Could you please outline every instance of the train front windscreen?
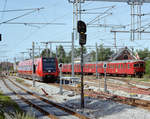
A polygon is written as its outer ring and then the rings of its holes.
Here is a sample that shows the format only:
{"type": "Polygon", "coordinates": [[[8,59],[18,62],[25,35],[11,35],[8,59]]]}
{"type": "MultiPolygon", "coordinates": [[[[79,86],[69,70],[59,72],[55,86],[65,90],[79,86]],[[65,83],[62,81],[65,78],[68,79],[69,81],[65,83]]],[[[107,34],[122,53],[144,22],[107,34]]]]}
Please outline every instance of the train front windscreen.
{"type": "Polygon", "coordinates": [[[48,72],[48,73],[52,72],[56,72],[56,63],[55,58],[43,58],[43,72],[48,72]]]}

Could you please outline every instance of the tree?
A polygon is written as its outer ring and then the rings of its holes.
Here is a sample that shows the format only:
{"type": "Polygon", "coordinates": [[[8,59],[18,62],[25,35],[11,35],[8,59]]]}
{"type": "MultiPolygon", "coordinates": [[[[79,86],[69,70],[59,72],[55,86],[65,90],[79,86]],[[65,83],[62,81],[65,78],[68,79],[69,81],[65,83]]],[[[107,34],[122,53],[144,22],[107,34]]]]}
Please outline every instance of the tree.
{"type": "Polygon", "coordinates": [[[140,59],[144,60],[146,58],[150,58],[150,50],[149,52],[148,48],[143,49],[145,50],[136,50],[136,51],[138,54],[140,58],[140,59]]]}
{"type": "Polygon", "coordinates": [[[58,62],[61,63],[65,63],[66,55],[66,53],[62,45],[59,45],[58,49],[57,47],[57,52],[58,62]]]}
{"type": "Polygon", "coordinates": [[[92,56],[92,61],[95,62],[96,60],[96,53],[93,49],[90,53],[91,58],[92,56]]]}
{"type": "Polygon", "coordinates": [[[72,50],[70,51],[69,52],[65,59],[65,63],[70,63],[72,58],[72,50]]]}
{"type": "Polygon", "coordinates": [[[109,59],[110,57],[114,52],[115,51],[113,51],[109,48],[104,48],[103,45],[100,45],[98,49],[98,60],[101,61],[105,61],[109,59]]]}
{"type": "MultiPolygon", "coordinates": [[[[79,57],[81,54],[81,48],[76,48],[75,47],[74,52],[75,57],[79,57]]],[[[85,46],[83,46],[83,54],[86,54],[87,52],[87,50],[85,46]]]]}
{"type": "MultiPolygon", "coordinates": [[[[45,57],[50,57],[50,53],[50,49],[44,49],[41,54],[40,56],[45,57]]],[[[51,57],[56,57],[56,54],[52,52],[52,56],[51,57]]],[[[40,57],[38,55],[34,57],[40,57]]]]}
{"type": "Polygon", "coordinates": [[[44,49],[41,54],[42,57],[49,57],[50,55],[50,50],[48,49],[44,49]]]}

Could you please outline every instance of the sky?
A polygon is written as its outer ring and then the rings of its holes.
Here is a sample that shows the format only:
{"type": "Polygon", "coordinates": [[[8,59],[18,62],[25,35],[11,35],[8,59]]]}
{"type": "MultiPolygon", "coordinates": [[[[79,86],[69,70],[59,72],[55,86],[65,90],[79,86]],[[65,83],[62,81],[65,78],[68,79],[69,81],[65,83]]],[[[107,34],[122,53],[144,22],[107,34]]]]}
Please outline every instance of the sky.
{"type": "MultiPolygon", "coordinates": [[[[0,11],[21,9],[38,8],[44,7],[45,8],[35,12],[20,18],[10,21],[13,22],[17,22],[50,23],[64,23],[65,25],[32,25],[16,24],[1,24],[1,23],[29,12],[31,11],[26,11],[4,12],[0,12],[0,32],[2,35],[2,40],[0,43],[0,61],[7,61],[5,60],[13,61],[15,56],[20,61],[23,55],[20,52],[28,52],[28,49],[32,48],[32,42],[35,41],[35,48],[39,47],[44,48],[45,46],[40,42],[55,41],[71,41],[71,35],[73,27],[73,5],[66,0],[0,0],[0,11]]],[[[130,14],[130,7],[127,3],[107,2],[99,2],[87,1],[82,4],[82,10],[86,10],[91,13],[101,13],[107,10],[109,6],[116,6],[107,13],[113,13],[103,18],[101,18],[107,14],[103,14],[100,18],[96,23],[114,25],[125,25],[130,24],[131,20],[130,14]]],[[[105,27],[87,27],[87,42],[86,46],[90,45],[91,46],[95,46],[96,42],[98,45],[102,44],[105,46],[114,46],[114,39],[113,41],[114,35],[109,31],[113,28],[105,27]]],[[[142,40],[138,40],[136,36],[135,41],[130,41],[130,33],[117,33],[117,46],[128,46],[129,48],[133,47],[134,50],[148,48],[150,51],[150,41],[149,34],[142,34],[142,40]]],[[[87,23],[92,20],[100,14],[82,14],[80,19],[87,23]]],[[[142,13],[149,13],[150,9],[150,3],[148,4],[144,3],[142,6],[142,13]]],[[[146,15],[142,17],[142,25],[150,23],[149,18],[150,20],[150,15],[146,15]]],[[[60,44],[52,44],[53,52],[55,52],[56,46],[60,44]]],[[[79,41],[75,39],[75,45],[79,46],[79,41]]],[[[69,47],[64,47],[67,53],[70,49],[69,47]]],[[[116,29],[119,30],[129,30],[130,26],[125,29],[116,29]]],[[[71,46],[71,44],[61,44],[66,46],[71,46]]],[[[26,57],[30,56],[26,53],[25,56],[26,57]]],[[[147,31],[150,31],[148,28],[147,31]]],[[[91,50],[93,49],[89,49],[89,51],[91,50]]]]}

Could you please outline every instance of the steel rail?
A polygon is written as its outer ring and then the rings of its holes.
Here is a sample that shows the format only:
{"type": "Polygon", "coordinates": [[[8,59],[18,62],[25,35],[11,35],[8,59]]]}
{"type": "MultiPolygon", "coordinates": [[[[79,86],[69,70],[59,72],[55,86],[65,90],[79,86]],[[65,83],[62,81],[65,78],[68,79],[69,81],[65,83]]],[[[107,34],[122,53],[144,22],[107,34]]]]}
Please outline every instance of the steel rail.
{"type": "MultiPolygon", "coordinates": [[[[91,97],[95,98],[99,98],[102,99],[102,98],[106,100],[110,100],[116,102],[118,102],[124,104],[130,105],[136,107],[142,108],[150,111],[150,101],[140,99],[130,98],[122,96],[115,95],[111,94],[108,94],[102,91],[101,92],[97,92],[90,90],[86,91],[85,90],[85,95],[91,97]]],[[[72,90],[70,89],[73,87],[67,85],[66,87],[66,85],[62,87],[65,89],[70,90],[72,90]]],[[[74,89],[71,89],[73,90],[77,92],[77,93],[81,93],[80,92],[78,88],[74,88],[73,86],[74,89]]],[[[58,86],[59,88],[59,85],[55,85],[58,86]]]]}
{"type": "Polygon", "coordinates": [[[22,100],[26,103],[35,108],[42,113],[52,119],[59,119],[57,117],[44,110],[38,106],[32,103],[26,99],[22,96],[17,93],[11,88],[9,87],[5,81],[4,79],[3,81],[6,87],[10,90],[22,100]]]}
{"type": "Polygon", "coordinates": [[[11,80],[9,79],[15,86],[21,89],[27,93],[45,102],[46,103],[50,104],[56,107],[57,108],[58,108],[68,113],[70,113],[70,114],[75,116],[81,119],[91,119],[87,117],[78,113],[71,110],[67,108],[53,102],[39,96],[31,92],[26,90],[15,83],[11,80]]]}

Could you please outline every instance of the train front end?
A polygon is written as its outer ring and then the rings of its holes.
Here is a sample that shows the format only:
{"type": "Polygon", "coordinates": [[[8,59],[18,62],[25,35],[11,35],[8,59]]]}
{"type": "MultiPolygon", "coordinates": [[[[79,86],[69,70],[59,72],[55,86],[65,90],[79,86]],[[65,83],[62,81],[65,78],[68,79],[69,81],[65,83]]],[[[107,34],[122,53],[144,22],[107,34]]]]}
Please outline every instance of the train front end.
{"type": "Polygon", "coordinates": [[[46,81],[52,81],[52,82],[57,80],[57,79],[59,75],[58,63],[56,58],[42,58],[42,65],[43,71],[42,69],[43,76],[43,80],[46,81]]]}
{"type": "Polygon", "coordinates": [[[140,78],[144,75],[145,71],[145,62],[141,60],[139,61],[134,62],[133,66],[134,72],[134,74],[140,78]]]}

